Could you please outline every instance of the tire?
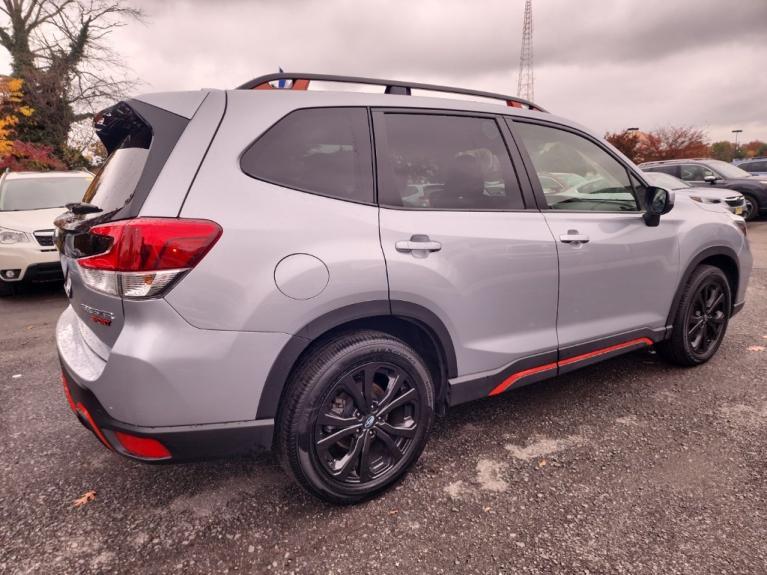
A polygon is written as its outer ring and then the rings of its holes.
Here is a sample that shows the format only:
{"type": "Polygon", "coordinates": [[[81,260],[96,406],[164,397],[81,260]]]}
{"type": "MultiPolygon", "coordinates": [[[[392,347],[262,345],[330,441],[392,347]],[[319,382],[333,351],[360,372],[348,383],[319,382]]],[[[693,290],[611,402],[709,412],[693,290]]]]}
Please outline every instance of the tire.
{"type": "Polygon", "coordinates": [[[732,308],[732,295],[727,277],[721,269],[710,265],[700,265],[692,274],[685,288],[673,321],[673,330],[670,339],[658,345],[658,350],[670,362],[683,366],[695,366],[707,362],[717,352],[726,332],[732,308]]]}
{"type": "Polygon", "coordinates": [[[744,194],[745,205],[744,212],[743,216],[746,221],[752,221],[756,219],[759,215],[760,211],[760,206],[758,200],[753,196],[749,194],[744,194]]]}
{"type": "Polygon", "coordinates": [[[429,370],[419,355],[407,344],[385,333],[365,330],[340,334],[309,352],[296,368],[285,394],[277,423],[278,456],[285,471],[308,492],[330,503],[351,504],[370,498],[395,484],[419,457],[427,441],[434,417],[434,389],[429,370]]]}

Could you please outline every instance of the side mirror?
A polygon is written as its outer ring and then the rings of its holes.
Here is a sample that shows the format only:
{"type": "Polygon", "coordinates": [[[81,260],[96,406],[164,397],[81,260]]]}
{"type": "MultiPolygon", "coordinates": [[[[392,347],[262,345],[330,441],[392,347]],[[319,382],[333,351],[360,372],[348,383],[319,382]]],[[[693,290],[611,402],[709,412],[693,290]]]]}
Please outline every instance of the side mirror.
{"type": "Polygon", "coordinates": [[[704,181],[709,183],[710,184],[714,184],[719,178],[713,175],[708,175],[704,177],[704,181]]]}
{"type": "Polygon", "coordinates": [[[646,224],[652,227],[658,226],[660,221],[661,216],[669,212],[673,208],[674,202],[674,195],[672,191],[659,187],[651,186],[646,189],[645,203],[646,207],[643,217],[646,224]]]}

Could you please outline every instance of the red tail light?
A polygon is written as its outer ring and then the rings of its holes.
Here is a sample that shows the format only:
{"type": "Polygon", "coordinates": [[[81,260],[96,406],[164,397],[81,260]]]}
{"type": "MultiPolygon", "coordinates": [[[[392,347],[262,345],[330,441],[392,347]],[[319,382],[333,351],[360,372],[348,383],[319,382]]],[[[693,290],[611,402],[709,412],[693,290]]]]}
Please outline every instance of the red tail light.
{"type": "Polygon", "coordinates": [[[138,218],[94,226],[89,233],[111,239],[110,248],[105,252],[77,260],[85,283],[95,290],[131,298],[151,297],[160,293],[175,279],[195,266],[215,244],[223,232],[217,223],[206,220],[159,218],[138,218]]]}
{"type": "Polygon", "coordinates": [[[148,459],[163,459],[171,457],[171,453],[162,443],[155,439],[151,438],[137,436],[123,432],[117,431],[115,434],[120,443],[127,452],[136,456],[148,459]]]}

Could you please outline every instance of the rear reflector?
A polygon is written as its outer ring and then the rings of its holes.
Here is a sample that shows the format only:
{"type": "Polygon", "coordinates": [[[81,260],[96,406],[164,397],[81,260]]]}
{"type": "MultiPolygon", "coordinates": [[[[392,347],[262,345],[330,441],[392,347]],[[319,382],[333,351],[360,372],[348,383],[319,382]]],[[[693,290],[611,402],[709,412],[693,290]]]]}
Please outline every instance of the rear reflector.
{"type": "Polygon", "coordinates": [[[136,436],[123,432],[116,431],[115,434],[120,443],[129,454],[146,459],[161,459],[170,458],[171,454],[167,448],[156,439],[136,436]]]}
{"type": "Polygon", "coordinates": [[[94,226],[89,233],[109,239],[109,247],[105,252],[77,260],[83,281],[94,290],[128,298],[142,298],[155,296],[161,293],[175,280],[198,264],[218,240],[222,233],[221,227],[215,221],[166,218],[139,218],[94,226]]]}

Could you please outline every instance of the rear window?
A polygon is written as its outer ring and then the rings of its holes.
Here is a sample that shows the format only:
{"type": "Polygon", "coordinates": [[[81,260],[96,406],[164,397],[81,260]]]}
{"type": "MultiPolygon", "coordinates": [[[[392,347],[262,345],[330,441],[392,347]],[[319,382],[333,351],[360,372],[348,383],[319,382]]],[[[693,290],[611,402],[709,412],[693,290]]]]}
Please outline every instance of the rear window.
{"type": "Polygon", "coordinates": [[[148,158],[152,135],[151,131],[148,127],[143,126],[125,136],[120,144],[110,155],[93,180],[82,201],[98,206],[105,213],[116,211],[127,205],[132,198],[148,158]]]}
{"type": "Polygon", "coordinates": [[[642,167],[642,170],[646,172],[654,172],[665,173],[673,176],[678,178],[680,174],[679,165],[660,165],[658,166],[652,166],[642,167]]]}
{"type": "MultiPolygon", "coordinates": [[[[97,113],[94,123],[95,131],[108,151],[109,156],[85,194],[83,202],[95,205],[103,211],[96,216],[101,221],[122,219],[136,217],[154,185],[166,162],[190,120],[170,111],[136,100],[126,100],[97,113]]],[[[187,165],[186,169],[195,170],[198,165],[187,165]]]]}
{"type": "Polygon", "coordinates": [[[303,191],[350,201],[369,203],[374,203],[374,194],[370,137],[367,111],[363,108],[317,108],[297,110],[289,114],[268,130],[246,150],[241,159],[241,169],[249,176],[275,184],[303,191]]]}
{"type": "Polygon", "coordinates": [[[80,202],[91,180],[90,176],[83,175],[82,177],[38,177],[6,180],[0,191],[0,211],[20,211],[63,207],[68,203],[80,202]]]}

